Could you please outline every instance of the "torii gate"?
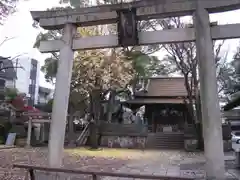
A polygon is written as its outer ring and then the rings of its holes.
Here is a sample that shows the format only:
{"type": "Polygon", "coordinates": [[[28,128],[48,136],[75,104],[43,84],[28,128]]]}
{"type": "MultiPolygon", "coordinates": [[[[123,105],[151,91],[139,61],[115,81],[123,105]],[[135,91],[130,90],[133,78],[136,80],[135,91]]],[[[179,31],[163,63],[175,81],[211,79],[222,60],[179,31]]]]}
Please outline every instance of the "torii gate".
{"type": "Polygon", "coordinates": [[[222,132],[219,102],[217,92],[216,73],[212,40],[236,38],[240,37],[240,24],[225,25],[210,27],[209,17],[209,13],[221,12],[240,8],[240,0],[157,0],[147,0],[145,1],[139,1],[132,3],[128,3],[85,8],[50,11],[37,11],[31,12],[33,19],[39,22],[41,27],[51,30],[64,28],[64,33],[61,40],[42,41],[40,47],[40,51],[46,53],[60,51],[60,60],[57,74],[56,87],[53,108],[49,148],[49,160],[50,166],[60,166],[61,164],[64,139],[70,84],[73,62],[73,50],[81,50],[107,48],[125,46],[172,43],[187,42],[196,41],[197,51],[197,56],[199,63],[201,99],[202,103],[203,130],[205,150],[207,177],[214,179],[223,179],[225,170],[223,149],[222,132]],[[194,23],[194,28],[188,28],[164,30],[151,32],[137,32],[136,27],[136,20],[147,20],[157,18],[176,16],[182,16],[184,15],[193,15],[194,23]],[[82,38],[75,38],[76,26],[104,25],[102,24],[118,23],[119,31],[119,37],[116,35],[98,36],[82,38]],[[125,26],[129,27],[131,32],[127,31],[125,26]],[[127,37],[128,38],[124,38],[124,32],[127,37]]]}

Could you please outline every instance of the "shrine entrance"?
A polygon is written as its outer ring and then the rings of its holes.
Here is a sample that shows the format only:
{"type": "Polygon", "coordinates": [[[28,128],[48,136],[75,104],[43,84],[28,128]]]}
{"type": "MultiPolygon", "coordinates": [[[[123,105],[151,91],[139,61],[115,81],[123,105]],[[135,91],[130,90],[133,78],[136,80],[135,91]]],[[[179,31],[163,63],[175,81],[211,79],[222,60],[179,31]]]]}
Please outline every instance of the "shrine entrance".
{"type": "Polygon", "coordinates": [[[209,13],[221,12],[240,8],[240,1],[236,0],[170,0],[166,1],[152,0],[144,0],[131,3],[127,3],[75,9],[68,9],[49,11],[37,11],[31,12],[33,19],[39,22],[41,27],[48,30],[63,29],[63,35],[61,40],[42,41],[40,47],[40,51],[44,53],[60,51],[60,58],[56,80],[56,87],[54,99],[51,128],[49,150],[49,162],[51,167],[60,167],[62,159],[61,156],[63,149],[66,121],[70,84],[73,62],[73,50],[80,50],[120,47],[155,44],[187,42],[195,41],[197,49],[197,57],[199,64],[199,68],[201,89],[201,97],[204,139],[206,162],[206,169],[208,178],[213,179],[223,179],[225,170],[224,163],[222,132],[219,103],[217,92],[216,73],[213,49],[213,40],[236,38],[240,37],[240,24],[224,25],[210,27],[209,13]],[[151,32],[138,32],[137,27],[137,21],[176,16],[183,16],[185,15],[193,15],[194,24],[194,28],[188,28],[170,29],[151,32]],[[77,26],[88,26],[109,24],[112,23],[118,23],[118,35],[113,35],[99,36],[80,38],[75,36],[77,26]]]}

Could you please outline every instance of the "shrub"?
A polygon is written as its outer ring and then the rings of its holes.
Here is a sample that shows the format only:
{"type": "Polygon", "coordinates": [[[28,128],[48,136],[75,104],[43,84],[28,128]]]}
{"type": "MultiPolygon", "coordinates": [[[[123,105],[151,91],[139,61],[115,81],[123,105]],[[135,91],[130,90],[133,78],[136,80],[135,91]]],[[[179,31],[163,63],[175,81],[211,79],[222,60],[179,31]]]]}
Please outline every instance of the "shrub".
{"type": "Polygon", "coordinates": [[[5,144],[5,138],[2,136],[0,136],[0,144],[5,144]]]}

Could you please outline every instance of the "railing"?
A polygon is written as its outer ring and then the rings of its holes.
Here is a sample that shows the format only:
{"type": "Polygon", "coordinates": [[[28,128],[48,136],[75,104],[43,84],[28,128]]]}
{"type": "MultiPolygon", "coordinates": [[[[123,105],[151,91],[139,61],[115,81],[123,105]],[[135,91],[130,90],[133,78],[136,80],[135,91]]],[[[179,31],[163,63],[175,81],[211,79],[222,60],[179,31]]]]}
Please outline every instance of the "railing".
{"type": "Polygon", "coordinates": [[[22,114],[23,116],[31,119],[35,119],[42,120],[42,119],[51,120],[51,113],[41,112],[23,112],[22,114]]]}
{"type": "MultiPolygon", "coordinates": [[[[122,173],[104,172],[105,171],[98,172],[100,171],[91,171],[79,170],[60,168],[53,168],[37,166],[28,165],[20,164],[14,164],[13,167],[14,168],[26,169],[29,172],[30,176],[30,180],[35,180],[37,175],[34,173],[36,170],[41,172],[42,175],[42,172],[46,172],[46,176],[47,176],[47,172],[58,173],[76,174],[87,175],[91,175],[93,180],[101,179],[97,177],[100,177],[104,176],[107,177],[115,177],[126,178],[139,179],[166,180],[193,180],[197,178],[189,177],[183,177],[165,176],[145,175],[134,174],[122,173]]],[[[69,176],[65,179],[70,179],[69,176]]]]}
{"type": "Polygon", "coordinates": [[[84,143],[84,139],[86,139],[87,134],[88,136],[89,130],[89,124],[91,123],[88,122],[80,135],[77,139],[76,142],[76,144],[81,145],[84,143]]]}

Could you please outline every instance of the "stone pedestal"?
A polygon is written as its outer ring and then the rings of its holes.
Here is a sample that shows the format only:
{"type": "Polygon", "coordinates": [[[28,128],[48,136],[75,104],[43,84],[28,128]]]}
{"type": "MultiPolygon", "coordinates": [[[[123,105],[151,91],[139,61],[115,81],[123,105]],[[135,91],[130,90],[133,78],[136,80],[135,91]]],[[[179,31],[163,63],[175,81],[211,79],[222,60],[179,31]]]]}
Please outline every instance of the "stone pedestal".
{"type": "Polygon", "coordinates": [[[193,152],[197,150],[198,146],[198,140],[196,139],[185,139],[184,142],[184,146],[185,150],[189,152],[193,152]]]}
{"type": "Polygon", "coordinates": [[[231,140],[224,140],[223,142],[223,146],[224,152],[228,152],[232,150],[232,144],[231,140]]]}

